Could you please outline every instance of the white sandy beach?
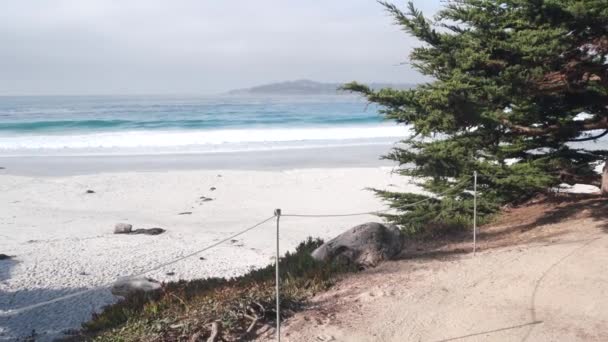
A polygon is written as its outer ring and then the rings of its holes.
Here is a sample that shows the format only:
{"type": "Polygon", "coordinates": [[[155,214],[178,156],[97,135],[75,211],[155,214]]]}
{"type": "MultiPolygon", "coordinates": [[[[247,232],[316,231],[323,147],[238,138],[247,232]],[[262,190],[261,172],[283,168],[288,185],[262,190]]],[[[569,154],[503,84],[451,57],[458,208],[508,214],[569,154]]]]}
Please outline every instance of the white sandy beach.
{"type": "MultiPolygon", "coordinates": [[[[281,208],[284,213],[315,213],[320,214],[358,212],[381,209],[385,206],[366,187],[413,189],[406,178],[391,174],[391,167],[291,169],[263,171],[231,170],[192,170],[137,172],[120,172],[52,177],[8,175],[0,175],[0,252],[15,257],[10,260],[0,261],[0,311],[16,309],[80,290],[110,283],[117,279],[174,259],[202,248],[271,216],[275,208],[281,208]],[[113,225],[118,222],[132,223],[135,228],[162,227],[168,231],[160,236],[113,235],[113,225]],[[200,201],[201,195],[214,199],[207,202],[200,201]],[[87,195],[86,190],[96,191],[87,195]]],[[[276,224],[272,221],[232,242],[146,275],[162,281],[218,276],[234,276],[273,262],[276,224]]],[[[94,312],[117,299],[106,289],[46,306],[12,317],[0,317],[0,339],[8,340],[35,332],[45,340],[69,329],[77,328],[94,312]]],[[[282,218],[281,223],[281,245],[284,253],[308,236],[329,238],[359,223],[379,219],[371,216],[335,218],[282,218]]]]}

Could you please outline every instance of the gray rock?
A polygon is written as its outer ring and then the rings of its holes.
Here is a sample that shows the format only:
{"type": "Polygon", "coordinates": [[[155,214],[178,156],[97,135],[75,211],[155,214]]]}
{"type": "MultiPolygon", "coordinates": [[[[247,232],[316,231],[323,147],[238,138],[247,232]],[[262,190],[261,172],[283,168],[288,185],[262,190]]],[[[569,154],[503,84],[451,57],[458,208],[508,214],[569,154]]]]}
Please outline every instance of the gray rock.
{"type": "Polygon", "coordinates": [[[400,253],[403,247],[403,236],[400,230],[396,226],[370,222],[352,228],[320,246],[311,254],[314,259],[321,261],[325,261],[336,260],[340,262],[351,263],[364,267],[375,266],[381,261],[393,258],[400,253]]]}
{"type": "Polygon", "coordinates": [[[130,232],[128,233],[131,234],[135,234],[154,235],[158,235],[163,233],[167,230],[165,230],[161,228],[150,228],[146,229],[137,229],[130,232]]]}
{"type": "Polygon", "coordinates": [[[89,190],[91,189],[87,190],[86,191],[87,194],[92,194],[96,192],[93,190],[89,190]]]}
{"type": "Polygon", "coordinates": [[[132,293],[141,291],[145,292],[149,292],[156,291],[161,289],[161,284],[153,279],[147,278],[122,278],[117,280],[114,284],[111,289],[111,293],[115,295],[125,297],[132,293]]]}
{"type": "Polygon", "coordinates": [[[0,254],[0,260],[5,260],[12,259],[12,256],[11,256],[4,254],[0,254]]]}
{"type": "Polygon", "coordinates": [[[117,223],[115,226],[114,230],[114,234],[127,234],[131,232],[132,230],[132,226],[131,224],[123,223],[117,223]]]}

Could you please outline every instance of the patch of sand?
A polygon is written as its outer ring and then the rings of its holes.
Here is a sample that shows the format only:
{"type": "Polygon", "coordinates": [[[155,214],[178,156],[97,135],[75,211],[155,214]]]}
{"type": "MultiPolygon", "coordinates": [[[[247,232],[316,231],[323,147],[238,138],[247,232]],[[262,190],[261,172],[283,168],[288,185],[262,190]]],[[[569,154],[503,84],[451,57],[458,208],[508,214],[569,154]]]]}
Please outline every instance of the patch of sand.
{"type": "Polygon", "coordinates": [[[541,199],[520,208],[510,209],[491,227],[481,227],[479,252],[472,256],[469,236],[461,235],[440,241],[410,244],[401,260],[393,261],[342,280],[331,290],[312,299],[308,309],[288,319],[282,332],[285,341],[578,341],[608,341],[608,239],[607,230],[608,204],[606,200],[590,195],[563,195],[551,200],[541,199]]]}
{"type": "MultiPolygon", "coordinates": [[[[178,258],[215,243],[273,215],[274,209],[280,207],[284,213],[334,213],[371,211],[385,207],[366,187],[417,190],[406,178],[391,174],[391,168],[340,168],[269,171],[217,170],[111,173],[54,177],[28,177],[4,175],[0,178],[0,252],[15,257],[0,262],[0,339],[10,340],[30,334],[35,329],[41,341],[57,336],[67,329],[76,328],[104,306],[117,300],[106,286],[121,277],[131,275],[178,258]],[[98,286],[102,289],[7,318],[2,313],[98,286]],[[112,234],[116,222],[132,223],[134,228],[162,227],[168,231],[158,236],[112,234]]],[[[161,281],[171,281],[218,276],[233,276],[245,273],[252,268],[265,266],[272,262],[275,254],[275,223],[270,221],[258,228],[208,251],[145,275],[161,281]]],[[[364,221],[378,220],[373,215],[344,218],[281,218],[281,252],[292,249],[309,236],[329,238],[364,221]]]]}

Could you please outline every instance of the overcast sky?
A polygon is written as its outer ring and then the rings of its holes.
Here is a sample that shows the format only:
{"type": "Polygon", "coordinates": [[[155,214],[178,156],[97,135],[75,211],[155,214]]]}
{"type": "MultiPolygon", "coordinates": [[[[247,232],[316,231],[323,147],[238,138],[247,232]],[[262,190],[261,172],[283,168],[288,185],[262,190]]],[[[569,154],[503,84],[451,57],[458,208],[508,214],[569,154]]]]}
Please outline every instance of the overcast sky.
{"type": "MultiPolygon", "coordinates": [[[[196,94],[213,93],[270,82],[299,79],[308,79],[330,82],[343,82],[352,80],[407,83],[421,81],[422,77],[405,64],[408,53],[418,43],[394,25],[391,17],[373,0],[239,0],[233,1],[199,0],[4,0],[0,12],[0,94],[196,94]]],[[[430,16],[439,8],[439,0],[419,0],[415,3],[430,16]]]]}

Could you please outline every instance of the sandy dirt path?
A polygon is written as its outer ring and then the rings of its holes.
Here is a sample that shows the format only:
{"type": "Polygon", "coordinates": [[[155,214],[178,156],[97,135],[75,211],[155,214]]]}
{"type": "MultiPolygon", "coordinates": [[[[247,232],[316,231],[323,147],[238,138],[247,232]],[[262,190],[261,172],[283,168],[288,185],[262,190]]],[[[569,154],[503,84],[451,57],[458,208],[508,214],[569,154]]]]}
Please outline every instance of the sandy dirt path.
{"type": "Polygon", "coordinates": [[[311,301],[309,310],[297,314],[287,321],[283,336],[287,341],[608,341],[608,237],[605,217],[606,205],[597,200],[575,200],[557,205],[540,204],[511,212],[503,223],[489,228],[482,234],[482,251],[472,256],[467,242],[457,242],[433,248],[412,247],[401,260],[390,262],[341,281],[329,292],[318,296],[311,301]]]}

